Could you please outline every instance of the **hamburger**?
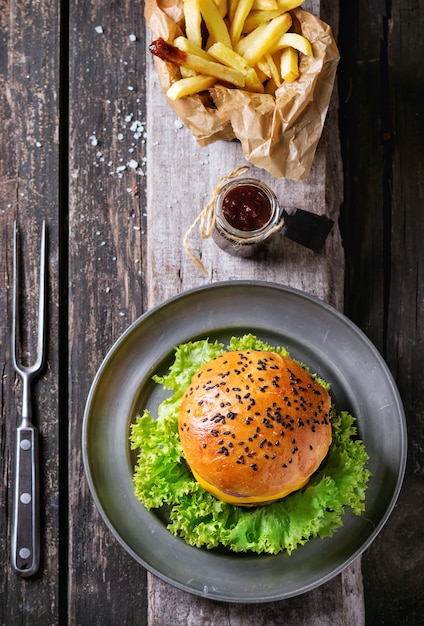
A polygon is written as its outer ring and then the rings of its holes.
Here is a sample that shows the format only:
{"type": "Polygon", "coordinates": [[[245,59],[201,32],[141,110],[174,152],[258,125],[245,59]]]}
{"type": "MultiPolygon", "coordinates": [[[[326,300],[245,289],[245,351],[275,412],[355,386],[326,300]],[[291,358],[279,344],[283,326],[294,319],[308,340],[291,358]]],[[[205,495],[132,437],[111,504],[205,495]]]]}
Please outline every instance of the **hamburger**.
{"type": "Polygon", "coordinates": [[[326,389],[299,363],[287,356],[266,350],[249,350],[228,351],[202,365],[194,375],[182,398],[178,421],[178,431],[185,459],[194,477],[205,489],[224,502],[241,506],[264,505],[280,499],[304,487],[327,455],[332,440],[331,411],[331,399],[326,389]]]}
{"type": "Polygon", "coordinates": [[[153,379],[162,391],[171,391],[152,413],[146,406],[131,427],[131,449],[138,452],[134,469],[134,495],[149,510],[158,511],[161,518],[167,520],[167,529],[190,545],[199,548],[227,548],[235,553],[277,554],[284,550],[289,554],[315,537],[330,537],[342,525],[346,506],[358,517],[365,512],[365,496],[370,473],[367,467],[369,458],[363,442],[358,435],[355,418],[347,410],[337,411],[334,402],[331,408],[332,441],[325,460],[317,470],[313,469],[325,455],[325,437],[330,437],[327,391],[331,384],[292,360],[284,347],[268,344],[252,334],[231,338],[226,344],[206,339],[186,342],[176,347],[174,359],[167,372],[154,374],[153,379]],[[235,479],[243,469],[248,480],[235,486],[235,479]],[[311,462],[312,454],[321,446],[321,454],[311,462]],[[215,464],[217,468],[207,473],[205,466],[215,464]],[[283,498],[284,490],[298,488],[283,498]],[[194,477],[191,467],[196,474],[208,490],[194,477]],[[306,480],[307,488],[299,488],[306,480]],[[196,427],[201,429],[196,437],[196,427]]]}

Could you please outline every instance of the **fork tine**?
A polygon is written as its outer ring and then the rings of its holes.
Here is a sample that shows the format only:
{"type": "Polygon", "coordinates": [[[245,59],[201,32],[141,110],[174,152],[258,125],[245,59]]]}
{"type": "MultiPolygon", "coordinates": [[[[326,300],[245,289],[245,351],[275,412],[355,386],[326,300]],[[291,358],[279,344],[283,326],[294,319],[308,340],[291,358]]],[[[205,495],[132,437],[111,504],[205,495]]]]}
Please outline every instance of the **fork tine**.
{"type": "Polygon", "coordinates": [[[39,277],[38,325],[37,340],[37,353],[35,362],[29,366],[24,366],[20,361],[18,354],[18,346],[20,345],[18,340],[19,328],[19,287],[18,264],[18,228],[16,220],[14,224],[13,270],[13,287],[14,291],[12,323],[12,353],[13,365],[16,371],[22,375],[22,373],[33,374],[37,373],[43,365],[44,359],[45,328],[46,276],[46,223],[44,219],[42,226],[39,277]]]}

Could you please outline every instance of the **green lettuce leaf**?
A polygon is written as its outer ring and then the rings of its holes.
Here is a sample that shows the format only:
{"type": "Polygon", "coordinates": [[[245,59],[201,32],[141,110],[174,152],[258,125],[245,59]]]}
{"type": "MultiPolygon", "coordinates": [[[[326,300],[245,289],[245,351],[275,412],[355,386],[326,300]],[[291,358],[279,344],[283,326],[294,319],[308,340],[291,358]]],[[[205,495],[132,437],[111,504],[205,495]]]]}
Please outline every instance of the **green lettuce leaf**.
{"type": "MultiPolygon", "coordinates": [[[[233,337],[227,347],[220,343],[204,340],[182,344],[176,349],[174,362],[165,376],[154,376],[154,381],[174,393],[159,405],[157,419],[146,410],[132,425],[130,440],[132,449],[139,451],[134,473],[134,487],[136,496],[148,509],[166,507],[169,518],[168,529],[191,545],[201,548],[227,547],[233,551],[276,554],[282,551],[291,552],[314,537],[331,537],[336,529],[341,526],[345,507],[350,507],[355,515],[361,515],[365,507],[365,493],[370,473],[366,468],[368,457],[363,442],[358,438],[354,418],[347,412],[338,413],[332,408],[332,422],[333,440],[325,462],[311,478],[307,486],[277,502],[261,507],[246,508],[222,502],[203,489],[193,477],[186,464],[178,433],[178,416],[182,397],[196,371],[205,363],[229,350],[270,350],[288,356],[286,348],[272,346],[249,334],[242,337],[233,337]]],[[[328,390],[330,384],[316,377],[328,390]]]]}

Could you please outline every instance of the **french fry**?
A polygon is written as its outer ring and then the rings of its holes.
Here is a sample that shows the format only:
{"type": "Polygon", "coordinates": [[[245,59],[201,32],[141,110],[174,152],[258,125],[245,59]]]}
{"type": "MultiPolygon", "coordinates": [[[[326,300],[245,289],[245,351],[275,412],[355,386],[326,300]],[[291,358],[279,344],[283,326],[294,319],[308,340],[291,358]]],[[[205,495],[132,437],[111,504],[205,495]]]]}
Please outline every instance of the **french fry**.
{"type": "Polygon", "coordinates": [[[221,17],[225,18],[228,12],[228,4],[227,0],[214,0],[215,3],[221,16],[221,17]]]}
{"type": "Polygon", "coordinates": [[[227,17],[230,23],[233,21],[234,16],[237,5],[239,0],[228,0],[228,8],[227,17]]]}
{"type": "Polygon", "coordinates": [[[251,11],[244,23],[242,33],[245,34],[251,32],[261,24],[268,22],[272,19],[280,15],[285,12],[278,9],[279,10],[265,11],[259,10],[255,11],[251,11]]]}
{"type": "Polygon", "coordinates": [[[194,43],[200,46],[202,45],[201,26],[201,21],[200,4],[199,0],[184,0],[183,11],[184,9],[185,25],[187,38],[194,43]]]}
{"type": "Polygon", "coordinates": [[[221,42],[217,42],[208,49],[208,54],[225,65],[234,69],[238,70],[244,74],[245,78],[245,86],[247,90],[263,93],[264,88],[254,68],[251,67],[243,57],[239,55],[234,51],[225,46],[221,42]]]}
{"type": "Polygon", "coordinates": [[[257,75],[262,84],[263,84],[271,77],[269,68],[265,61],[262,59],[254,68],[257,75]],[[261,63],[263,63],[263,65],[266,71],[262,71],[261,63]]]}
{"type": "Polygon", "coordinates": [[[179,36],[174,40],[173,45],[182,51],[187,53],[201,57],[209,61],[214,61],[214,59],[208,52],[204,50],[198,45],[191,41],[187,37],[179,36]]]}
{"type": "Polygon", "coordinates": [[[167,95],[169,99],[174,100],[190,95],[192,95],[208,89],[213,86],[216,81],[217,80],[213,77],[202,75],[198,75],[190,77],[184,78],[174,82],[168,90],[167,95]]]}
{"type": "Polygon", "coordinates": [[[307,38],[302,35],[295,33],[287,33],[287,32],[281,36],[276,43],[272,48],[273,52],[287,47],[291,47],[308,56],[313,56],[312,46],[310,42],[307,38]]]}
{"type": "Polygon", "coordinates": [[[288,82],[292,82],[296,80],[299,76],[298,57],[298,52],[294,48],[288,47],[281,50],[280,67],[281,77],[288,82]]]}
{"type": "Polygon", "coordinates": [[[250,67],[246,70],[245,79],[245,86],[246,90],[255,92],[260,93],[264,93],[264,87],[254,67],[250,67]]]}
{"type": "Polygon", "coordinates": [[[279,9],[286,12],[298,7],[303,4],[304,0],[276,0],[279,9]]]}
{"type": "Polygon", "coordinates": [[[253,10],[275,10],[279,9],[277,0],[254,0],[254,3],[252,7],[253,10]]]}
{"type": "Polygon", "coordinates": [[[238,42],[240,38],[245,21],[251,10],[253,0],[239,0],[230,27],[230,36],[232,44],[235,47],[238,42]]]}
{"type": "Polygon", "coordinates": [[[232,49],[229,48],[220,42],[217,42],[211,46],[208,50],[208,54],[215,59],[228,66],[238,70],[244,72],[250,67],[245,59],[240,55],[232,49]]]}
{"type": "Polygon", "coordinates": [[[280,72],[276,65],[276,64],[273,57],[272,57],[270,53],[267,53],[264,58],[270,70],[271,76],[278,88],[279,87],[280,87],[282,83],[280,76],[280,72]]]}
{"type": "Polygon", "coordinates": [[[150,46],[151,52],[166,62],[180,66],[181,79],[173,83],[168,91],[168,97],[173,100],[209,89],[217,82],[258,93],[274,94],[284,81],[292,81],[299,77],[299,52],[309,56],[313,55],[311,43],[302,35],[289,31],[292,25],[292,18],[289,12],[302,4],[304,0],[182,0],[185,20],[185,36],[178,36],[172,44],[159,37],[150,46]]]}
{"type": "Polygon", "coordinates": [[[258,74],[258,76],[262,76],[262,82],[265,82],[266,80],[271,78],[271,71],[265,57],[263,57],[263,58],[259,60],[255,68],[258,74]]]}
{"type": "Polygon", "coordinates": [[[225,83],[229,83],[241,88],[245,86],[245,78],[243,73],[216,62],[207,60],[200,56],[182,51],[162,38],[160,37],[150,44],[149,49],[155,56],[166,62],[172,63],[180,67],[185,67],[198,73],[214,77],[225,83]]]}
{"type": "Polygon", "coordinates": [[[180,73],[182,78],[186,78],[191,77],[197,75],[195,71],[184,67],[180,66],[180,73]]]}
{"type": "Polygon", "coordinates": [[[243,56],[253,68],[261,58],[276,45],[282,34],[288,30],[292,24],[292,19],[289,13],[285,13],[275,18],[269,22],[259,26],[253,31],[240,40],[236,47],[236,51],[243,56]]]}
{"type": "Polygon", "coordinates": [[[199,73],[214,77],[219,80],[225,83],[230,83],[242,89],[245,85],[245,77],[243,73],[239,71],[221,64],[219,63],[208,61],[199,56],[187,53],[186,58],[182,65],[199,73]]]}
{"type": "Polygon", "coordinates": [[[200,10],[208,31],[215,42],[219,41],[230,48],[232,47],[230,36],[226,25],[223,18],[222,18],[216,5],[213,0],[200,0],[200,10]]]}

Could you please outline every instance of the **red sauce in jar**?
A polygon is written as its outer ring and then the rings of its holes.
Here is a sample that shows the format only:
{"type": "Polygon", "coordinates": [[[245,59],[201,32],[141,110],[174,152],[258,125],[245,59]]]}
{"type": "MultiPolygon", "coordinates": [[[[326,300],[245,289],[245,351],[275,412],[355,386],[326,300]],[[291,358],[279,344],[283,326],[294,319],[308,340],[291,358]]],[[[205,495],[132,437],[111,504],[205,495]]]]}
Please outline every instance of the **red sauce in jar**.
{"type": "Polygon", "coordinates": [[[243,231],[255,231],[265,226],[270,220],[272,211],[270,200],[264,191],[253,185],[246,184],[237,186],[229,191],[225,196],[222,203],[222,213],[228,223],[234,228],[243,231]]]}

